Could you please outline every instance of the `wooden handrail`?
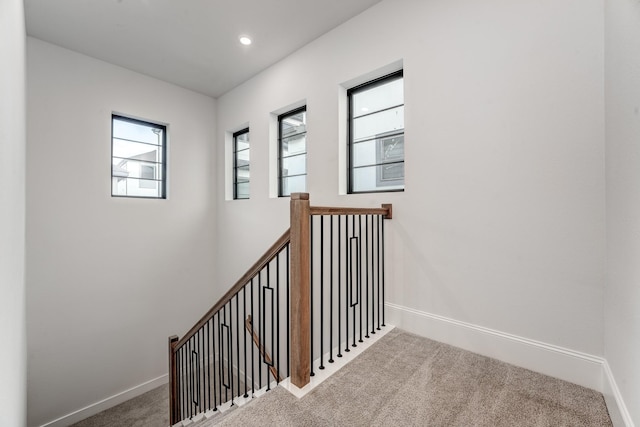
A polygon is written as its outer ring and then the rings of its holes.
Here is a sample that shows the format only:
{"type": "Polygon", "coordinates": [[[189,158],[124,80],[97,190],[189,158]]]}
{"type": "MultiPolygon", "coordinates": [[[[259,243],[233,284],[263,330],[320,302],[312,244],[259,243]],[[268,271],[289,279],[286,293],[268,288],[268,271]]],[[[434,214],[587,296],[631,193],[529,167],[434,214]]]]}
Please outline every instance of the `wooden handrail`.
{"type": "Polygon", "coordinates": [[[383,215],[385,219],[392,219],[392,208],[390,204],[383,204],[381,208],[364,208],[342,207],[328,207],[310,206],[310,215],[383,215]]]}
{"type": "Polygon", "coordinates": [[[180,347],[196,334],[199,329],[207,323],[214,314],[218,311],[227,303],[255,276],[290,242],[290,230],[287,230],[253,265],[224,295],[175,345],[176,350],[180,347]]]}
{"type": "Polygon", "coordinates": [[[251,334],[254,342],[258,348],[259,351],[265,360],[265,362],[269,365],[269,369],[272,374],[277,381],[277,382],[281,382],[283,379],[279,376],[277,368],[273,365],[272,360],[268,352],[265,348],[260,341],[258,333],[260,332],[253,328],[252,317],[249,315],[245,321],[245,327],[247,331],[251,334]]]}

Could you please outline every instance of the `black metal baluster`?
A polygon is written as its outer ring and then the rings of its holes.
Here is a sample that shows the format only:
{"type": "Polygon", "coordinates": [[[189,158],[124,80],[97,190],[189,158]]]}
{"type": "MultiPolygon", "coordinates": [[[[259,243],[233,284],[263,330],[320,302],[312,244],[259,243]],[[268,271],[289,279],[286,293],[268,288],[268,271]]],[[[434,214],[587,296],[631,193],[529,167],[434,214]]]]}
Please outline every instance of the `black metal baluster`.
{"type": "Polygon", "coordinates": [[[222,392],[224,381],[224,369],[223,365],[224,353],[223,355],[224,350],[222,334],[222,326],[223,322],[221,319],[223,312],[221,307],[217,314],[218,326],[217,324],[218,344],[218,371],[219,377],[218,381],[219,401],[220,406],[225,402],[223,398],[223,390],[222,392]]]}
{"type": "MultiPolygon", "coordinates": [[[[251,329],[250,331],[251,335],[251,339],[253,342],[254,320],[254,295],[253,291],[254,287],[254,278],[252,278],[251,281],[250,293],[251,305],[250,309],[251,313],[251,320],[250,325],[251,329]]],[[[255,365],[254,346],[252,342],[251,347],[251,373],[252,381],[252,395],[256,394],[255,393],[255,374],[254,367],[255,365]]]]}
{"type": "Polygon", "coordinates": [[[198,357],[194,358],[194,352],[196,348],[196,337],[195,335],[190,339],[191,343],[191,365],[192,363],[191,377],[192,387],[191,385],[192,402],[193,410],[192,414],[193,416],[197,415],[197,382],[196,384],[197,376],[194,374],[197,373],[197,358],[198,357]]]}
{"type": "Polygon", "coordinates": [[[181,413],[183,420],[188,413],[188,392],[187,361],[186,357],[187,351],[187,344],[185,343],[181,348],[181,365],[182,363],[181,372],[182,400],[182,404],[181,413]]]}
{"type": "MultiPolygon", "coordinates": [[[[371,290],[371,313],[372,329],[375,316],[373,312],[375,306],[374,302],[375,270],[375,250],[376,234],[374,230],[374,224],[377,224],[376,220],[376,216],[372,215],[371,218],[371,270],[370,274],[371,290]]],[[[367,328],[368,331],[368,325],[367,328]]]]}
{"type": "Polygon", "coordinates": [[[311,245],[310,254],[310,360],[310,375],[311,377],[315,376],[314,367],[314,323],[313,308],[314,304],[313,301],[314,269],[313,270],[314,264],[313,260],[314,258],[314,235],[313,226],[314,218],[312,215],[309,222],[310,226],[310,247],[311,245]]]}
{"type": "Polygon", "coordinates": [[[199,373],[198,378],[198,385],[199,393],[198,404],[199,412],[204,412],[204,396],[203,398],[204,389],[203,385],[204,381],[204,375],[205,373],[202,364],[202,357],[204,353],[204,331],[202,327],[198,331],[199,338],[198,353],[198,369],[199,373]]]}
{"type": "Polygon", "coordinates": [[[207,373],[206,360],[207,354],[206,339],[206,322],[200,329],[201,336],[202,352],[199,356],[201,361],[201,377],[202,399],[200,402],[200,408],[201,412],[207,412],[207,373]]]}
{"type": "Polygon", "coordinates": [[[202,342],[202,328],[200,328],[197,333],[196,337],[197,347],[196,359],[197,375],[197,383],[198,397],[197,401],[198,413],[202,412],[202,394],[201,379],[202,370],[200,369],[201,363],[200,361],[201,357],[201,347],[203,347],[202,342]]]}
{"type": "Polygon", "coordinates": [[[192,346],[192,337],[188,341],[188,358],[189,368],[188,372],[189,390],[189,419],[194,415],[193,409],[194,411],[193,404],[193,369],[192,346]]]}
{"type": "Polygon", "coordinates": [[[350,261],[349,259],[350,255],[350,251],[349,224],[349,216],[345,215],[345,270],[346,275],[345,279],[345,339],[346,337],[345,346],[345,352],[350,352],[349,345],[349,322],[350,292],[350,261]]]}
{"type": "Polygon", "coordinates": [[[380,249],[381,241],[381,237],[379,234],[378,243],[378,261],[379,265],[378,266],[379,270],[381,273],[379,273],[379,278],[377,286],[377,300],[378,298],[377,307],[377,330],[380,330],[380,291],[382,275],[381,269],[381,254],[380,249]]]}
{"type": "Polygon", "coordinates": [[[182,415],[185,411],[184,412],[185,405],[183,383],[183,371],[184,373],[182,355],[183,351],[183,347],[180,347],[177,352],[177,363],[179,371],[177,376],[178,380],[179,399],[180,413],[180,418],[183,418],[182,415]]]}
{"type": "MultiPolygon", "coordinates": [[[[276,382],[279,383],[281,374],[280,355],[280,334],[281,336],[280,327],[280,298],[279,294],[280,286],[280,274],[281,276],[280,260],[281,250],[276,256],[276,320],[277,324],[276,328],[277,332],[277,355],[276,359],[277,373],[276,382]]],[[[272,351],[275,353],[275,350],[272,351]]]]}
{"type": "Polygon", "coordinates": [[[382,221],[382,278],[382,298],[379,302],[382,306],[382,326],[385,327],[385,308],[384,304],[385,298],[385,257],[384,234],[385,236],[384,227],[384,221],[382,221]]]}
{"type": "Polygon", "coordinates": [[[216,378],[217,377],[216,372],[216,344],[215,333],[216,329],[215,320],[216,314],[215,312],[210,320],[211,324],[211,337],[212,353],[213,359],[211,360],[211,364],[213,368],[213,411],[217,411],[217,405],[218,407],[216,389],[217,385],[216,378]]]}
{"type": "Polygon", "coordinates": [[[341,348],[341,334],[342,330],[341,319],[341,285],[342,281],[341,268],[342,262],[341,253],[342,241],[341,222],[342,215],[338,215],[338,251],[337,255],[338,261],[338,287],[337,291],[338,297],[337,305],[338,317],[338,348],[337,357],[342,357],[341,348]]]}
{"type": "Polygon", "coordinates": [[[289,242],[286,246],[286,310],[286,314],[287,320],[286,325],[287,331],[286,335],[287,339],[287,377],[290,377],[290,267],[290,253],[289,255],[290,247],[289,242]]]}
{"type": "Polygon", "coordinates": [[[330,346],[330,350],[329,363],[334,363],[333,354],[333,279],[334,281],[333,272],[333,264],[334,260],[333,251],[334,234],[333,219],[333,214],[330,217],[330,281],[330,317],[329,315],[330,323],[329,331],[330,346]]]}
{"type": "Polygon", "coordinates": [[[269,280],[268,282],[268,286],[263,289],[263,300],[264,306],[262,312],[262,324],[261,331],[262,337],[261,341],[265,350],[263,357],[263,363],[267,366],[266,370],[267,378],[267,391],[271,391],[270,384],[271,384],[270,377],[271,369],[269,368],[274,366],[274,360],[269,361],[266,353],[267,349],[267,312],[269,312],[271,317],[270,321],[271,347],[273,349],[275,344],[274,329],[275,322],[274,319],[274,290],[270,286],[269,280]],[[270,310],[268,304],[267,300],[270,300],[270,310]]]}
{"type": "Polygon", "coordinates": [[[319,369],[325,369],[323,356],[324,356],[323,344],[324,340],[324,271],[324,215],[320,215],[320,220],[320,287],[320,362],[319,369]]]}
{"type": "Polygon", "coordinates": [[[357,273],[357,291],[358,295],[359,315],[359,342],[363,342],[362,335],[362,306],[363,308],[362,299],[361,272],[360,270],[362,249],[362,215],[358,215],[358,228],[359,238],[358,242],[359,248],[359,252],[357,258],[358,261],[356,265],[357,273]]]}
{"type": "Polygon", "coordinates": [[[211,319],[209,319],[206,324],[206,340],[207,344],[206,348],[207,350],[206,354],[207,372],[207,388],[208,395],[207,406],[207,410],[211,410],[211,365],[210,363],[211,359],[210,336],[210,323],[211,319]]]}
{"type": "MultiPolygon", "coordinates": [[[[358,237],[351,237],[349,241],[349,275],[348,279],[349,283],[349,306],[352,310],[352,317],[353,321],[352,325],[353,331],[353,340],[352,347],[356,347],[356,315],[357,301],[353,302],[357,299],[357,265],[358,261],[357,256],[358,237]]],[[[354,230],[355,235],[355,221],[353,222],[354,230]]]]}
{"type": "Polygon", "coordinates": [[[228,396],[230,387],[230,371],[229,367],[231,362],[229,355],[231,342],[230,343],[229,334],[227,320],[227,307],[228,303],[223,305],[223,319],[224,321],[223,328],[226,327],[227,329],[225,338],[223,335],[223,344],[226,338],[226,343],[227,345],[226,349],[227,363],[225,367],[224,365],[225,370],[223,378],[227,377],[226,378],[227,383],[223,383],[225,387],[225,403],[229,400],[228,396]]]}
{"type": "MultiPolygon", "coordinates": [[[[275,312],[275,305],[274,307],[275,301],[274,292],[273,288],[269,287],[271,296],[271,307],[270,311],[271,315],[271,352],[272,354],[271,365],[273,368],[275,361],[275,355],[276,357],[275,350],[275,318],[274,320],[275,312]]],[[[266,327],[266,321],[265,323],[265,329],[266,327]]],[[[275,378],[275,379],[277,383],[277,378],[275,378]]],[[[266,294],[265,297],[266,300],[266,294]]]]}
{"type": "MultiPolygon", "coordinates": [[[[227,351],[228,355],[227,373],[228,383],[228,389],[231,395],[231,406],[233,406],[234,402],[233,375],[232,376],[233,353],[233,332],[232,327],[233,307],[230,299],[227,304],[229,313],[228,317],[227,330],[227,341],[228,347],[227,351]]],[[[226,320],[226,314],[225,317],[226,320]]]]}
{"type": "MultiPolygon", "coordinates": [[[[356,304],[353,303],[353,287],[356,287],[355,293],[358,294],[358,283],[357,278],[358,270],[358,255],[357,251],[354,258],[353,252],[353,245],[350,245],[351,255],[350,253],[351,269],[352,269],[350,278],[351,280],[351,291],[350,295],[351,301],[352,313],[353,325],[352,323],[353,333],[353,340],[352,347],[356,347],[356,304]],[[353,276],[354,274],[353,269],[355,269],[355,273],[356,279],[354,284],[353,276]],[[353,261],[355,259],[355,264],[353,261]]],[[[355,239],[356,235],[355,215],[352,215],[352,234],[355,239]]],[[[357,250],[357,245],[356,247],[356,252],[357,250]]]]}
{"type": "Polygon", "coordinates": [[[189,378],[190,374],[189,351],[189,340],[184,345],[185,350],[184,359],[185,369],[184,373],[185,391],[185,416],[189,418],[191,417],[190,410],[191,412],[190,403],[190,392],[189,394],[190,387],[190,383],[189,378]]]}
{"type": "Polygon", "coordinates": [[[237,374],[236,375],[236,379],[237,389],[235,389],[234,395],[235,397],[235,391],[240,397],[240,347],[239,343],[240,333],[240,329],[241,325],[239,321],[239,295],[237,292],[235,296],[236,304],[236,320],[235,324],[236,328],[236,370],[237,374]]]}
{"type": "Polygon", "coordinates": [[[244,381],[245,389],[244,398],[248,398],[247,379],[247,351],[246,347],[247,341],[247,330],[245,326],[244,328],[244,324],[246,317],[246,284],[243,288],[243,320],[244,342],[243,340],[244,348],[243,354],[244,356],[244,381]]]}
{"type": "MultiPolygon", "coordinates": [[[[258,322],[262,321],[261,320],[262,301],[261,300],[262,287],[261,283],[262,279],[262,269],[258,275],[258,322]]],[[[258,390],[262,389],[262,364],[260,360],[260,356],[258,356],[259,383],[258,390]]],[[[263,331],[263,325],[258,324],[259,331],[263,331]]],[[[255,319],[252,318],[252,324],[254,324],[255,319]]]]}
{"type": "Polygon", "coordinates": [[[201,404],[202,400],[201,391],[201,371],[200,366],[201,344],[201,329],[199,329],[196,334],[195,339],[195,343],[196,351],[194,355],[196,364],[196,380],[195,384],[196,394],[197,398],[195,400],[196,414],[202,412],[201,404]]]}
{"type": "Polygon", "coordinates": [[[191,385],[190,378],[191,374],[190,351],[189,339],[185,344],[186,351],[185,352],[185,359],[186,369],[185,374],[186,390],[186,394],[187,400],[186,398],[187,411],[186,415],[191,419],[191,397],[190,393],[191,385]]]}
{"type": "Polygon", "coordinates": [[[365,319],[366,323],[365,328],[365,338],[369,338],[369,287],[369,251],[368,253],[369,245],[369,215],[365,215],[365,281],[364,279],[365,286],[365,319]]]}
{"type": "MultiPolygon", "coordinates": [[[[262,319],[262,325],[260,331],[262,338],[260,341],[263,345],[264,351],[262,363],[268,364],[266,358],[266,354],[267,350],[266,345],[266,334],[267,336],[266,327],[267,297],[267,289],[271,289],[270,286],[270,262],[268,262],[266,266],[266,275],[267,283],[265,288],[263,288],[263,298],[262,319]]],[[[270,391],[270,371],[268,367],[266,369],[267,380],[266,378],[267,386],[267,391],[270,391]]]]}

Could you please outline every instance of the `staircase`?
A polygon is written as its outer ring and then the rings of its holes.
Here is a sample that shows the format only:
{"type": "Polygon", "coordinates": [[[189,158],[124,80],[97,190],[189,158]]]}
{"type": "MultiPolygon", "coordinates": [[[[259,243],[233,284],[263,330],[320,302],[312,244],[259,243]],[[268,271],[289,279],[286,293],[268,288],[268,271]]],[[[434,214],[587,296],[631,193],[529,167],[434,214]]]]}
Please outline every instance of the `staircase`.
{"type": "Polygon", "coordinates": [[[380,208],[316,207],[310,206],[308,193],[293,193],[290,202],[290,227],[182,338],[175,336],[169,337],[169,363],[170,423],[186,425],[222,415],[267,392],[283,381],[293,390],[304,389],[311,380],[351,352],[363,348],[367,340],[379,335],[384,323],[384,219],[392,219],[392,205],[384,205],[380,208]]]}

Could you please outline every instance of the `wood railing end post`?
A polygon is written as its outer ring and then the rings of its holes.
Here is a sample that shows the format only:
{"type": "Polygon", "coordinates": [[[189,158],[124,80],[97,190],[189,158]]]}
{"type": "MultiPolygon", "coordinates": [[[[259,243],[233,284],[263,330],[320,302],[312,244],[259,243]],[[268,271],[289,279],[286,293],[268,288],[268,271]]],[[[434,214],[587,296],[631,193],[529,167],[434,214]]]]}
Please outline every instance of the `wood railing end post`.
{"type": "Polygon", "coordinates": [[[388,213],[384,216],[384,219],[392,219],[392,204],[382,204],[382,208],[385,209],[387,209],[388,213]]]}
{"type": "Polygon", "coordinates": [[[290,363],[291,367],[291,380],[293,384],[300,388],[309,383],[311,370],[310,359],[310,236],[310,206],[308,193],[292,193],[290,204],[290,244],[291,250],[290,279],[291,283],[290,292],[290,301],[291,323],[290,327],[291,345],[290,363]]]}
{"type": "Polygon", "coordinates": [[[178,384],[177,380],[178,372],[176,356],[176,349],[179,338],[177,335],[173,335],[168,338],[169,366],[169,370],[168,374],[169,378],[169,406],[170,412],[169,416],[170,424],[173,425],[179,422],[181,417],[180,413],[180,409],[178,401],[178,384]]]}

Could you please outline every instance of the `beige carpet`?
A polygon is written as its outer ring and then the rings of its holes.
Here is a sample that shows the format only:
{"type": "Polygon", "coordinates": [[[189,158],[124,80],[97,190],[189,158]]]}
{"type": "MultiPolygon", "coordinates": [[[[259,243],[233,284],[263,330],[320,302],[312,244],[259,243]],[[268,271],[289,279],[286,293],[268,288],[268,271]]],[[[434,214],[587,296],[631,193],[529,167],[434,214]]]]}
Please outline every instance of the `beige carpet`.
{"type": "MultiPolygon", "coordinates": [[[[280,386],[240,408],[197,424],[197,427],[228,426],[488,426],[612,426],[602,395],[594,391],[395,329],[299,401],[280,386]]],[[[168,423],[167,410],[167,390],[165,386],[76,424],[77,427],[133,426],[166,427],[168,423]]]]}
{"type": "Polygon", "coordinates": [[[112,427],[116,426],[129,427],[167,427],[169,423],[168,385],[164,385],[123,403],[73,425],[73,427],[112,427]]]}
{"type": "Polygon", "coordinates": [[[423,338],[395,329],[365,352],[306,396],[299,400],[280,387],[217,420],[212,418],[202,426],[435,426],[610,426],[611,424],[602,395],[594,391],[423,338]]]}

